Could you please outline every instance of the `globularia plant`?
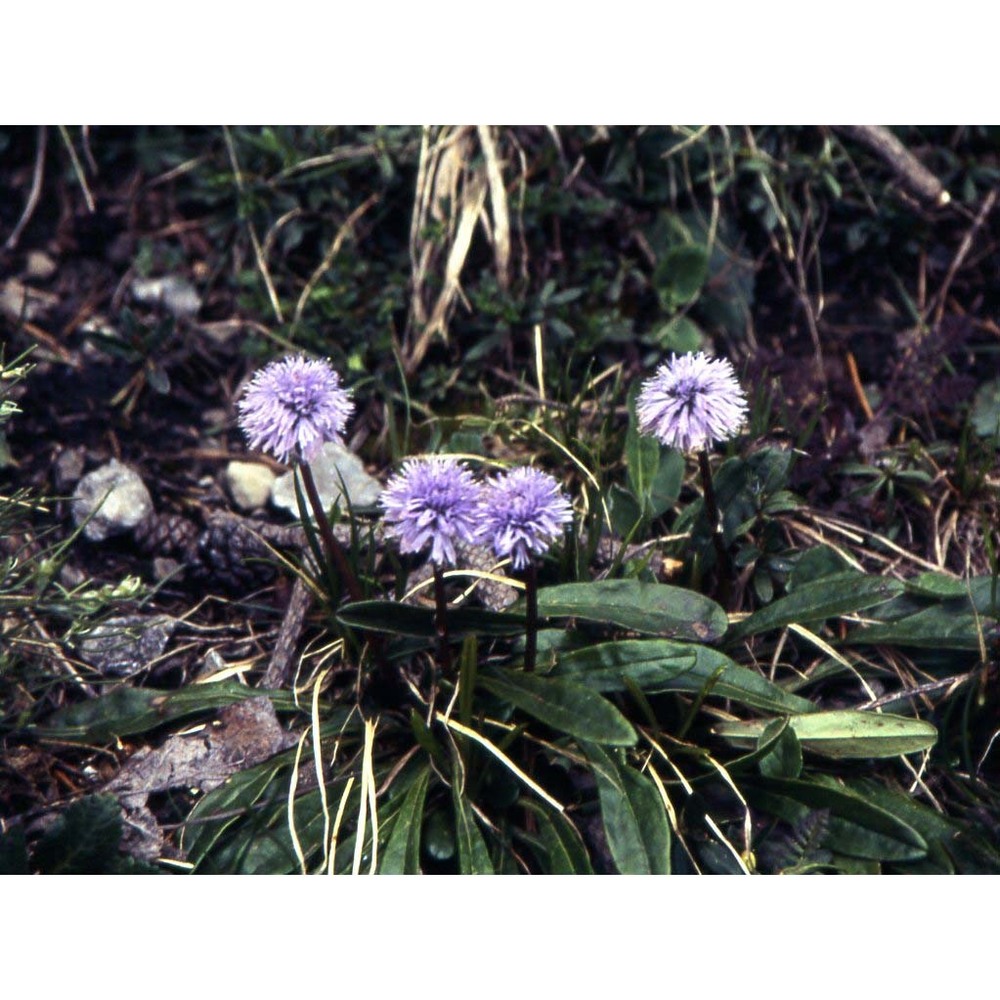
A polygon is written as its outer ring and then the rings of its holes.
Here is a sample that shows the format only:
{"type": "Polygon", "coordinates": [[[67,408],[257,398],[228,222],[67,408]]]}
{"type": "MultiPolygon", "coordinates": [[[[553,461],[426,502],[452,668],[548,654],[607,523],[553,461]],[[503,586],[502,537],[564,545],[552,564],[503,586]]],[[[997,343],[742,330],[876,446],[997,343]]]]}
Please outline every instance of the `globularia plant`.
{"type": "Polygon", "coordinates": [[[527,626],[524,669],[530,673],[534,668],[536,653],[537,611],[537,574],[533,556],[543,554],[572,518],[572,507],[556,480],[549,474],[529,466],[514,469],[488,481],[485,487],[481,504],[480,540],[490,545],[498,558],[509,558],[514,569],[525,573],[527,626]]]}
{"type": "Polygon", "coordinates": [[[401,472],[390,479],[379,500],[390,537],[398,538],[403,553],[420,553],[429,547],[434,576],[436,612],[435,624],[438,637],[440,666],[447,671],[450,665],[447,631],[446,604],[442,566],[456,564],[456,544],[475,542],[481,489],[466,466],[446,456],[405,461],[401,472]]]}
{"type": "Polygon", "coordinates": [[[696,354],[672,355],[670,361],[660,366],[655,375],[643,383],[635,406],[640,432],[656,437],[662,443],[685,453],[696,452],[703,486],[705,503],[716,553],[721,600],[727,605],[732,569],[722,532],[722,522],[712,481],[708,450],[713,443],[729,440],[738,433],[746,418],[748,407],[746,396],[737,379],[731,363],[725,359],[713,359],[701,352],[696,354]]]}
{"type": "Polygon", "coordinates": [[[362,596],[361,588],[340,545],[336,540],[319,496],[309,464],[324,442],[342,443],[347,421],[354,409],[349,390],[342,387],[340,377],[327,360],[309,359],[303,356],[289,356],[271,363],[255,374],[238,404],[238,422],[251,448],[268,452],[282,462],[292,461],[300,476],[315,517],[328,557],[336,567],[351,598],[358,601],[362,596]]]}

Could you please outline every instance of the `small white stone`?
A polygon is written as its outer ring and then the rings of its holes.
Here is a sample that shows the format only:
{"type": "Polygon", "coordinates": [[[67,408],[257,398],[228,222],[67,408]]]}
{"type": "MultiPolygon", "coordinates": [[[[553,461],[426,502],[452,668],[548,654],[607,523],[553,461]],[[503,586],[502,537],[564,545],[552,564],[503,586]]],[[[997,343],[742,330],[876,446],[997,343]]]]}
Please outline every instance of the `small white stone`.
{"type": "MultiPolygon", "coordinates": [[[[368,508],[374,506],[382,490],[381,483],[366,472],[360,459],[347,448],[334,442],[326,442],[310,465],[322,504],[327,511],[339,500],[342,512],[346,514],[347,506],[343,499],[342,483],[352,508],[368,508]]],[[[275,481],[272,496],[273,504],[300,517],[292,471],[281,476],[275,481]]]]}
{"type": "Polygon", "coordinates": [[[56,263],[44,251],[32,250],[26,255],[25,274],[29,279],[45,281],[52,277],[57,269],[56,263]]]}
{"type": "Polygon", "coordinates": [[[254,462],[232,461],[227,466],[223,475],[224,485],[235,506],[241,511],[248,512],[264,507],[270,499],[276,476],[266,465],[254,462]]]}
{"type": "Polygon", "coordinates": [[[135,471],[114,459],[83,477],[78,484],[74,493],[71,508],[74,524],[78,526],[86,522],[82,532],[89,541],[102,541],[110,537],[127,533],[153,511],[152,499],[144,483],[135,471]]]}
{"type": "Polygon", "coordinates": [[[193,318],[201,308],[201,299],[195,287],[184,277],[172,275],[159,278],[137,278],[132,282],[130,291],[134,300],[145,305],[161,305],[177,318],[193,318]]]}

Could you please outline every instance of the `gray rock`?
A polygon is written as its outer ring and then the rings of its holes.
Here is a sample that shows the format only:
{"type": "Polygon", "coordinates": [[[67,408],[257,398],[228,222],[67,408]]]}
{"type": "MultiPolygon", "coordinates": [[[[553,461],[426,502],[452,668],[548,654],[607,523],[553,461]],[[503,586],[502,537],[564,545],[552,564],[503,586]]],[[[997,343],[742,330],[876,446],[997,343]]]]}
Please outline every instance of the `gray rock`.
{"type": "Polygon", "coordinates": [[[65,448],[59,454],[55,460],[53,472],[53,484],[58,493],[64,493],[81,479],[85,464],[85,448],[65,448]]]}
{"type": "MultiPolygon", "coordinates": [[[[341,479],[346,490],[348,500],[351,508],[365,508],[374,506],[382,489],[381,483],[365,471],[363,464],[357,456],[342,445],[327,442],[310,465],[324,509],[332,507],[335,502],[340,501],[342,510],[346,510],[347,505],[342,498],[341,479]]],[[[296,516],[300,514],[296,498],[292,472],[278,478],[273,485],[272,500],[275,505],[290,512],[296,516]]]]}
{"type": "Polygon", "coordinates": [[[138,615],[115,616],[93,628],[77,642],[77,652],[82,659],[106,675],[129,677],[146,668],[164,652],[177,624],[175,619],[166,615],[150,616],[138,615]]]}
{"type": "Polygon", "coordinates": [[[172,275],[158,278],[137,278],[132,282],[130,290],[133,300],[145,305],[160,305],[177,318],[193,318],[199,311],[202,304],[200,296],[194,286],[184,277],[172,275]]]}
{"type": "Polygon", "coordinates": [[[16,279],[12,278],[0,284],[0,313],[13,322],[30,321],[39,320],[60,301],[57,296],[26,285],[16,279]]]}
{"type": "Polygon", "coordinates": [[[44,251],[32,250],[26,255],[25,274],[28,279],[45,281],[52,277],[57,269],[56,263],[44,251]]]}
{"type": "Polygon", "coordinates": [[[153,511],[152,499],[141,478],[131,469],[114,459],[83,477],[78,484],[74,493],[71,507],[74,524],[78,526],[84,523],[83,534],[89,541],[99,541],[128,532],[153,511]]]}
{"type": "Polygon", "coordinates": [[[270,498],[276,478],[275,474],[265,465],[254,462],[232,461],[227,466],[223,474],[223,483],[235,506],[241,511],[248,512],[264,507],[270,498]]]}

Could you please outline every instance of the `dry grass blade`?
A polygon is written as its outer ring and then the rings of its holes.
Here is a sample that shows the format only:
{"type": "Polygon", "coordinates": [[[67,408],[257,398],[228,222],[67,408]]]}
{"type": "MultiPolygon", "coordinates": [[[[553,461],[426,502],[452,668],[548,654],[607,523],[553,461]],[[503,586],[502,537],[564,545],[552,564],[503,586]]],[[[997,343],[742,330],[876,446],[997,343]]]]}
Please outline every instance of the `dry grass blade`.
{"type": "Polygon", "coordinates": [[[509,285],[510,259],[510,225],[507,196],[502,174],[501,165],[492,129],[487,126],[479,126],[477,132],[484,156],[493,222],[493,244],[498,283],[505,291],[509,285]]]}
{"type": "Polygon", "coordinates": [[[328,856],[327,875],[335,875],[335,858],[339,832],[348,801],[355,780],[352,774],[345,785],[334,821],[328,849],[328,856]]]}
{"type": "Polygon", "coordinates": [[[462,295],[460,280],[477,224],[481,222],[492,247],[498,282],[505,289],[509,284],[511,258],[510,213],[496,138],[490,128],[463,126],[434,132],[425,128],[422,141],[410,235],[410,254],[412,285],[408,343],[403,353],[403,369],[408,375],[417,369],[435,336],[447,337],[447,325],[456,303],[462,295]],[[432,305],[429,298],[430,275],[443,269],[443,275],[432,305]],[[482,163],[474,162],[476,136],[482,153],[482,163]],[[490,215],[484,211],[488,193],[490,201],[490,215]]]}
{"type": "Polygon", "coordinates": [[[849,660],[812,631],[797,623],[790,623],[788,629],[813,645],[828,657],[843,666],[854,675],[869,698],[874,701],[877,697],[872,689],[863,676],[849,660]]]}
{"type": "MultiPolygon", "coordinates": [[[[274,311],[278,323],[285,323],[279,299],[268,268],[261,244],[252,221],[248,218],[246,222],[258,268],[264,281],[270,302],[274,311]]],[[[237,188],[242,196],[244,189],[243,176],[238,160],[234,143],[229,129],[223,125],[223,133],[237,188]]]]}
{"type": "MultiPolygon", "coordinates": [[[[331,841],[330,826],[330,817],[326,792],[326,784],[322,759],[321,730],[319,708],[319,696],[322,685],[328,671],[324,670],[317,677],[313,685],[311,711],[311,728],[313,740],[313,748],[314,764],[324,820],[323,842],[325,847],[331,841]]],[[[332,854],[329,859],[324,856],[323,863],[325,867],[328,860],[332,865],[332,854]]]]}
{"type": "Polygon", "coordinates": [[[58,126],[59,132],[69,155],[74,173],[81,188],[89,214],[95,213],[96,207],[93,196],[89,188],[84,170],[77,154],[71,138],[65,126],[58,126]]]}
{"type": "Polygon", "coordinates": [[[474,730],[445,716],[440,713],[436,713],[437,719],[445,723],[448,727],[478,743],[499,760],[506,767],[523,783],[546,802],[561,813],[565,811],[565,807],[554,798],[517,766],[497,747],[490,741],[474,730]]]}
{"type": "Polygon", "coordinates": [[[372,824],[372,850],[369,874],[376,873],[378,830],[376,803],[376,788],[373,772],[373,752],[374,738],[377,720],[365,720],[364,743],[358,820],[355,837],[355,845],[352,868],[352,874],[356,875],[360,874],[367,828],[367,820],[370,812],[372,824]]]}
{"type": "Polygon", "coordinates": [[[421,362],[434,335],[447,336],[447,320],[460,293],[460,277],[471,243],[474,230],[485,200],[486,184],[482,177],[474,177],[462,192],[457,228],[448,254],[443,284],[427,323],[419,336],[404,365],[408,374],[412,373],[421,362]]]}
{"type": "Polygon", "coordinates": [[[30,191],[20,218],[4,244],[4,250],[9,251],[15,250],[24,230],[30,221],[40,199],[45,163],[45,158],[47,143],[47,127],[43,125],[38,127],[37,149],[30,191]]]}
{"type": "Polygon", "coordinates": [[[309,730],[305,730],[299,739],[291,774],[287,802],[287,815],[289,832],[295,854],[300,866],[300,870],[303,875],[308,874],[305,858],[298,835],[294,815],[294,805],[298,782],[299,767],[305,742],[309,734],[309,730]]]}

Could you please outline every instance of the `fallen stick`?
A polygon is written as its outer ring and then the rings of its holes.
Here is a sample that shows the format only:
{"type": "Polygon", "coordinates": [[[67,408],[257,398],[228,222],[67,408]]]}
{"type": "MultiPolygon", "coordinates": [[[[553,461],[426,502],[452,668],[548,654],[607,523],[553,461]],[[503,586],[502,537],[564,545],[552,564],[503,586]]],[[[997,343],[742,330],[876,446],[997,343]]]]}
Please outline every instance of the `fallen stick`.
{"type": "Polygon", "coordinates": [[[842,134],[865,146],[889,165],[913,194],[937,207],[943,207],[951,201],[951,196],[939,179],[918,160],[897,137],[884,126],[856,125],[841,125],[832,127],[842,134]]]}

